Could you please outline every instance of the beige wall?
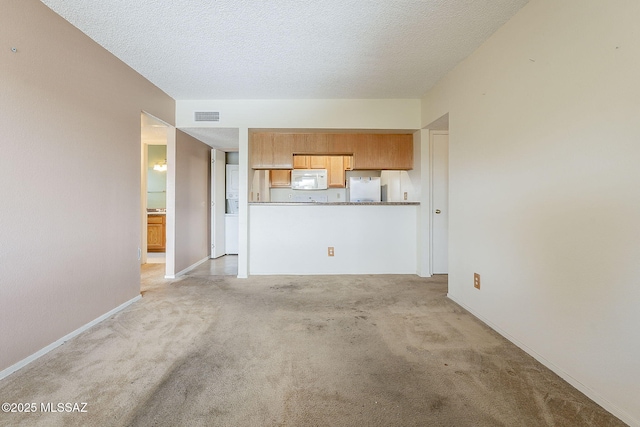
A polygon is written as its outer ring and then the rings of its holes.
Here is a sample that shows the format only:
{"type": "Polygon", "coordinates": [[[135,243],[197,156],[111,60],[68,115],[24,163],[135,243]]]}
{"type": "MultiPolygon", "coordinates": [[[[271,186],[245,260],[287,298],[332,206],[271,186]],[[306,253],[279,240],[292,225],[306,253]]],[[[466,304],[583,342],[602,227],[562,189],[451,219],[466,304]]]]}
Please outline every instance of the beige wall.
{"type": "Polygon", "coordinates": [[[450,296],[471,310],[628,423],[640,426],[640,333],[640,185],[640,119],[640,28],[636,22],[640,12],[640,3],[635,0],[533,0],[422,99],[422,126],[450,112],[450,296]],[[482,291],[473,289],[473,272],[481,273],[482,291]]]}
{"type": "Polygon", "coordinates": [[[172,124],[176,102],[36,0],[3,0],[0,16],[0,83],[0,350],[0,371],[12,365],[138,295],[140,279],[138,256],[140,237],[140,111],[144,110],[172,124]]]}
{"type": "Polygon", "coordinates": [[[177,129],[176,133],[175,208],[175,272],[178,273],[209,256],[210,252],[210,167],[211,147],[177,129]]]}

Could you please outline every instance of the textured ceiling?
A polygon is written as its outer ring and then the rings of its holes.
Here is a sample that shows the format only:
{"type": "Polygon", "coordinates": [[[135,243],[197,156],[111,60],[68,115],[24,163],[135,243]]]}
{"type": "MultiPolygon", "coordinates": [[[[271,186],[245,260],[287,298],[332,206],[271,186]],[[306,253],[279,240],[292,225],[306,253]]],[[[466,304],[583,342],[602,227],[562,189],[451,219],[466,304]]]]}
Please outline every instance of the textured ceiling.
{"type": "Polygon", "coordinates": [[[425,94],[437,81],[474,50],[529,0],[277,0],[221,0],[213,1],[191,0],[41,0],[48,6],[175,99],[289,99],[314,98],[418,98],[425,94]]]}

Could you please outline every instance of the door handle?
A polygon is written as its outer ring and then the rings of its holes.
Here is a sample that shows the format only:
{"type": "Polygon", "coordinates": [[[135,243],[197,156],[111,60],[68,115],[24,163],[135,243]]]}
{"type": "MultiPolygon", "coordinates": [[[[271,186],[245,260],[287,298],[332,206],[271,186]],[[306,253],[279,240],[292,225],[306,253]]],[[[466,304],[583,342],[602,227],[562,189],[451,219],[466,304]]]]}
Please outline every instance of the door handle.
{"type": "Polygon", "coordinates": [[[436,209],[435,212],[436,214],[440,214],[441,212],[441,210],[440,209],[436,209]]]}

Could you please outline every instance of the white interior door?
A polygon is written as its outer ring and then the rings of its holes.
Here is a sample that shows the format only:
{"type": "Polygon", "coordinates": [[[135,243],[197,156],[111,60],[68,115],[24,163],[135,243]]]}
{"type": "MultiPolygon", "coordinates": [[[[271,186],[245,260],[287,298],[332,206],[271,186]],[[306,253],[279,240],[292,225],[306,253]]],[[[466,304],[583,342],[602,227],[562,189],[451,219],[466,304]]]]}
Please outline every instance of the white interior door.
{"type": "Polygon", "coordinates": [[[448,132],[444,131],[432,131],[430,139],[431,153],[431,225],[432,246],[431,250],[432,258],[432,274],[448,274],[448,202],[449,184],[448,161],[449,157],[448,138],[448,132]]]}
{"type": "Polygon", "coordinates": [[[212,149],[211,154],[211,162],[212,167],[211,174],[211,243],[211,258],[217,258],[226,254],[225,243],[225,204],[226,200],[225,189],[225,177],[226,173],[225,164],[225,154],[223,151],[212,149]]]}

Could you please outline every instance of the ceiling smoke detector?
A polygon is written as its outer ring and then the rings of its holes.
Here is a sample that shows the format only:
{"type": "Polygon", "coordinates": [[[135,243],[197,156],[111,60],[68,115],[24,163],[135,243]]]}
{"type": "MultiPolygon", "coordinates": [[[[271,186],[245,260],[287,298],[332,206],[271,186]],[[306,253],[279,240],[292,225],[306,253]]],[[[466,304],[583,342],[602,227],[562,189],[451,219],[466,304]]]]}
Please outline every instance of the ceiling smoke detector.
{"type": "Polygon", "coordinates": [[[195,112],[195,121],[198,122],[219,122],[220,120],[220,113],[218,112],[195,112]]]}

